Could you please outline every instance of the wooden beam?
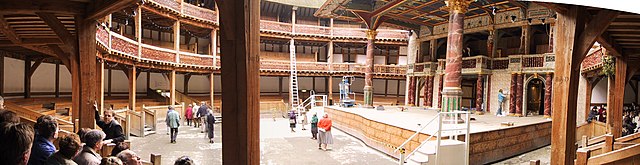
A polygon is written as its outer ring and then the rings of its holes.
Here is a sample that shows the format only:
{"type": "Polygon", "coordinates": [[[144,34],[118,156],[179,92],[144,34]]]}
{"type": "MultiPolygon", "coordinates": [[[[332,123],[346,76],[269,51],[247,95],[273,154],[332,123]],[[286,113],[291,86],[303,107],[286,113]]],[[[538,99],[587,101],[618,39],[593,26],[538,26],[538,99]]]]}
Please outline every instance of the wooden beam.
{"type": "Polygon", "coordinates": [[[11,28],[2,14],[0,14],[0,32],[12,42],[12,43],[17,44],[21,44],[22,41],[21,40],[17,35],[15,31],[11,28]]]}
{"type": "Polygon", "coordinates": [[[60,62],[58,59],[55,63],[56,67],[55,72],[55,96],[56,98],[60,97],[60,62]]]}
{"type": "Polygon", "coordinates": [[[403,5],[408,2],[410,2],[407,0],[393,0],[390,2],[388,2],[383,6],[377,9],[372,12],[371,11],[371,15],[375,17],[375,16],[382,15],[390,11],[395,8],[403,5]]]}
{"type": "Polygon", "coordinates": [[[137,75],[137,69],[135,65],[133,66],[125,72],[128,75],[132,75],[128,77],[129,87],[129,109],[135,111],[136,109],[136,103],[137,79],[136,81],[137,77],[134,75],[137,75]]]}
{"type": "Polygon", "coordinates": [[[184,95],[188,95],[189,91],[188,93],[189,89],[188,91],[189,87],[189,81],[192,75],[190,74],[185,74],[183,78],[184,78],[183,85],[183,91],[184,95]]]}
{"type": "Polygon", "coordinates": [[[624,92],[626,85],[627,63],[623,56],[615,59],[615,76],[611,76],[609,77],[607,101],[607,114],[606,118],[607,132],[613,135],[614,138],[618,138],[622,136],[622,122],[624,98],[624,92]]]}
{"type": "Polygon", "coordinates": [[[100,18],[108,15],[114,12],[115,11],[119,11],[125,8],[134,4],[136,4],[137,0],[102,0],[100,1],[93,1],[93,3],[89,5],[93,8],[88,12],[87,17],[84,19],[91,20],[96,20],[100,18]]]}
{"type": "Polygon", "coordinates": [[[596,40],[599,44],[607,49],[607,51],[609,51],[611,55],[618,57],[622,56],[622,52],[618,43],[609,36],[608,32],[604,32],[596,38],[596,40]]]}
{"type": "Polygon", "coordinates": [[[581,49],[578,50],[580,53],[588,51],[595,42],[597,38],[603,34],[611,23],[621,13],[617,11],[607,10],[601,10],[586,24],[585,31],[580,36],[577,44],[581,49]]]}
{"type": "Polygon", "coordinates": [[[173,70],[169,72],[169,77],[168,75],[169,81],[170,99],[169,101],[170,105],[175,105],[177,100],[175,99],[177,98],[176,95],[176,72],[177,71],[173,70]]]}
{"type": "Polygon", "coordinates": [[[4,54],[0,54],[0,96],[5,96],[4,93],[4,65],[5,63],[4,64],[5,55],[4,54]]]}
{"type": "Polygon", "coordinates": [[[7,46],[12,46],[31,45],[38,45],[57,44],[62,44],[62,42],[57,38],[25,38],[18,41],[21,43],[16,43],[13,41],[0,41],[0,47],[7,46]]]}
{"type": "Polygon", "coordinates": [[[566,5],[553,3],[537,2],[533,2],[537,4],[545,7],[559,13],[564,13],[568,12],[568,9],[566,5]]]}
{"type": "MultiPolygon", "coordinates": [[[[95,128],[95,113],[91,110],[95,102],[99,101],[94,91],[94,87],[97,85],[95,80],[96,76],[96,56],[97,52],[96,43],[96,33],[97,29],[95,21],[87,20],[78,22],[78,39],[77,56],[73,56],[78,58],[79,70],[74,74],[80,74],[79,84],[80,86],[79,91],[80,97],[74,99],[78,99],[80,114],[79,119],[80,123],[79,128],[95,128]]],[[[75,20],[85,20],[78,16],[75,20]]]]}
{"type": "Polygon", "coordinates": [[[32,76],[39,66],[43,62],[44,58],[38,58],[40,59],[36,59],[34,63],[34,64],[31,65],[30,63],[30,67],[27,73],[29,74],[26,74],[30,77],[32,76]]]}
{"type": "Polygon", "coordinates": [[[221,61],[222,99],[223,103],[222,112],[223,120],[230,123],[222,125],[222,134],[222,154],[223,164],[228,165],[238,165],[259,164],[260,160],[260,140],[259,136],[260,132],[259,109],[259,88],[260,84],[259,77],[259,45],[260,37],[259,33],[260,1],[236,1],[216,0],[219,5],[221,48],[221,61]]]}
{"type": "Polygon", "coordinates": [[[75,54],[76,46],[78,43],[75,36],[72,35],[55,15],[51,13],[37,12],[36,14],[47,24],[60,39],[63,42],[64,46],[69,54],[75,54]]]}
{"type": "Polygon", "coordinates": [[[509,0],[510,3],[526,11],[528,8],[526,5],[518,1],[514,0],[509,0]]]}
{"type": "Polygon", "coordinates": [[[31,77],[29,73],[29,72],[31,68],[31,59],[30,57],[26,57],[24,61],[24,80],[23,84],[24,92],[23,94],[24,98],[30,98],[30,97],[31,77]]]}
{"type": "Polygon", "coordinates": [[[41,12],[45,12],[57,14],[72,15],[82,15],[85,13],[85,9],[86,3],[76,1],[68,0],[60,0],[56,1],[44,0],[31,0],[27,1],[21,0],[2,0],[0,3],[0,13],[7,14],[34,14],[35,11],[41,12]]]}
{"type": "Polygon", "coordinates": [[[55,55],[66,67],[69,71],[71,74],[71,62],[69,58],[69,55],[62,50],[58,45],[50,44],[51,45],[46,45],[48,46],[50,50],[54,52],[53,55],[55,55]]]}

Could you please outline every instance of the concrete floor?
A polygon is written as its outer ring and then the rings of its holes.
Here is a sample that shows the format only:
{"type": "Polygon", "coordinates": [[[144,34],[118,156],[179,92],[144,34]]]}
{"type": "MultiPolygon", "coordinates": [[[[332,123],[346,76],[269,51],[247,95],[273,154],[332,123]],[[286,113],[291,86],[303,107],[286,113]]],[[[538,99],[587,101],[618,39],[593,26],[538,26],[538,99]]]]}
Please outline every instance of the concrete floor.
{"type": "MultiPolygon", "coordinates": [[[[303,164],[307,165],[320,164],[326,165],[331,164],[361,164],[380,165],[397,164],[395,160],[372,149],[366,146],[360,141],[336,129],[332,131],[334,139],[334,144],[329,146],[330,150],[326,151],[318,150],[316,141],[310,139],[311,135],[309,129],[310,125],[306,126],[307,130],[302,131],[299,124],[295,133],[290,132],[288,119],[278,118],[274,121],[271,117],[261,119],[260,125],[261,155],[261,164],[272,165],[296,165],[303,164]]],[[[215,143],[211,144],[204,137],[204,133],[200,133],[199,129],[187,126],[184,124],[180,128],[176,145],[169,143],[169,135],[166,134],[166,127],[163,123],[158,123],[158,133],[143,138],[135,137],[131,137],[132,145],[132,149],[144,160],[149,160],[150,154],[153,153],[162,155],[162,164],[172,164],[179,157],[183,155],[188,155],[194,160],[196,164],[221,164],[222,159],[221,128],[221,124],[216,124],[215,128],[216,136],[215,143]]]]}
{"type": "Polygon", "coordinates": [[[551,146],[550,145],[543,147],[524,154],[513,157],[493,164],[500,165],[529,165],[530,160],[540,160],[540,164],[542,165],[546,165],[550,164],[550,160],[551,146]]]}

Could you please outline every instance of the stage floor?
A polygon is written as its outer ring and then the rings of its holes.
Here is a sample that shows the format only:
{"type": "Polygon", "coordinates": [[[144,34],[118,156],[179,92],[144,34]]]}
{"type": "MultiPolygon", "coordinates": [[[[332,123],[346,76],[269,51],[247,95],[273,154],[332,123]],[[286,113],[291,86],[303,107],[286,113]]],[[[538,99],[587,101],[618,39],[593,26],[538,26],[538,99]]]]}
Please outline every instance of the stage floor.
{"type": "MultiPolygon", "coordinates": [[[[329,106],[324,108],[329,108],[337,110],[356,114],[371,120],[406,129],[416,131],[420,128],[417,124],[425,124],[438,114],[435,110],[426,110],[420,107],[413,107],[401,112],[400,108],[395,106],[385,106],[385,111],[379,111],[374,109],[358,108],[345,108],[337,106],[329,106]]],[[[542,115],[525,117],[513,117],[509,116],[499,117],[492,113],[487,113],[483,115],[479,115],[471,114],[470,118],[476,118],[470,122],[470,133],[474,133],[490,131],[526,125],[538,124],[551,121],[549,119],[545,119],[542,115]],[[512,126],[501,126],[502,122],[511,122],[515,124],[512,126]]],[[[430,134],[434,133],[437,128],[437,121],[433,121],[426,129],[421,133],[430,134]]],[[[443,128],[450,128],[459,127],[459,126],[444,124],[443,128]]],[[[454,132],[447,133],[443,131],[443,137],[454,132]]],[[[322,110],[318,111],[318,115],[323,114],[322,110]]],[[[459,132],[454,134],[459,134],[463,132],[457,131],[459,132]]]]}

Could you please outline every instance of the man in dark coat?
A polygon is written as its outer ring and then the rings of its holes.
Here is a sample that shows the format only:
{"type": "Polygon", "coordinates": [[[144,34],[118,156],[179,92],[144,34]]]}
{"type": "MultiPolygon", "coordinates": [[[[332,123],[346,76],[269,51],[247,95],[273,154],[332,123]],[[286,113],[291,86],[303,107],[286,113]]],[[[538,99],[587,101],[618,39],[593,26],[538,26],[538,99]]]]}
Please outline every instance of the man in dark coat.
{"type": "Polygon", "coordinates": [[[200,117],[201,125],[203,125],[202,129],[201,128],[201,133],[202,133],[206,130],[206,126],[203,126],[205,125],[207,121],[206,117],[209,113],[208,109],[209,109],[207,105],[203,102],[202,101],[201,105],[198,110],[196,114],[196,115],[199,119],[200,117]]]}
{"type": "Polygon", "coordinates": [[[101,121],[97,106],[97,104],[94,104],[95,112],[95,117],[96,123],[103,131],[106,135],[104,139],[105,143],[112,143],[123,142],[125,139],[125,135],[124,135],[122,126],[114,119],[115,112],[111,109],[108,109],[103,112],[103,118],[101,121]]]}

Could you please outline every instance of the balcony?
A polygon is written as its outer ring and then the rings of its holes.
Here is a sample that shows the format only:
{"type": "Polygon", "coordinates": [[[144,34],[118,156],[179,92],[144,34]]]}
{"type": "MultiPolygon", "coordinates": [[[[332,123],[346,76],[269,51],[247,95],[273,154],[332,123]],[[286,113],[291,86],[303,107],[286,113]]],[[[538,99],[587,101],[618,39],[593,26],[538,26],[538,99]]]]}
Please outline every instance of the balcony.
{"type": "MultiPolygon", "coordinates": [[[[510,55],[509,57],[495,58],[490,58],[482,55],[470,57],[464,57],[461,65],[462,67],[462,74],[485,74],[498,71],[524,72],[524,73],[547,72],[553,72],[555,64],[555,54],[546,54],[522,55],[510,55]]],[[[423,63],[409,64],[407,74],[418,76],[438,74],[443,74],[446,67],[446,59],[440,59],[436,62],[427,62],[423,63]]]]}

